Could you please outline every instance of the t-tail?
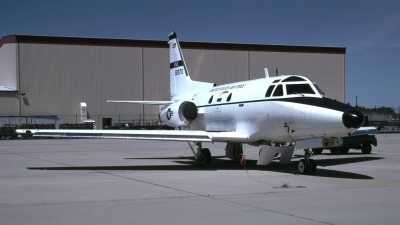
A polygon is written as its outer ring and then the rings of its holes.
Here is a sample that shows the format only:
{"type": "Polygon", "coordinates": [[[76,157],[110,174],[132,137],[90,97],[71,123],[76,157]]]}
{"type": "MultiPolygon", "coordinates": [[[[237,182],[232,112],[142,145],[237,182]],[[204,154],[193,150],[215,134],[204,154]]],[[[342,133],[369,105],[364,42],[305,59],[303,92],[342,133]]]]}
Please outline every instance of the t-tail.
{"type": "Polygon", "coordinates": [[[183,56],[176,33],[172,32],[169,36],[169,40],[168,45],[169,43],[170,63],[170,94],[171,100],[175,99],[179,95],[187,93],[194,92],[197,90],[209,88],[213,87],[215,85],[212,83],[200,82],[191,80],[183,56]]]}

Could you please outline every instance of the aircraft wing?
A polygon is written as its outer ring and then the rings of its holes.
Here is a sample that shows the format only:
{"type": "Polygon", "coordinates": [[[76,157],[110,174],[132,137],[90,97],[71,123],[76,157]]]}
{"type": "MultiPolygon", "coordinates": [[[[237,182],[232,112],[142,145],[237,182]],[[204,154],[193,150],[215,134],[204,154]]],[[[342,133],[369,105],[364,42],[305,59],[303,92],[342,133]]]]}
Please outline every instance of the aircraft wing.
{"type": "MultiPolygon", "coordinates": [[[[237,132],[210,132],[202,131],[180,130],[60,130],[29,130],[29,131],[35,137],[45,137],[68,138],[81,138],[124,139],[151,140],[176,141],[182,141],[189,142],[187,141],[200,142],[242,142],[249,138],[247,135],[237,132]]],[[[26,133],[28,130],[16,130],[17,133],[26,133]]]]}
{"type": "Polygon", "coordinates": [[[121,100],[107,100],[107,102],[112,103],[126,103],[139,104],[156,105],[169,105],[173,103],[172,101],[137,101],[121,100]]]}

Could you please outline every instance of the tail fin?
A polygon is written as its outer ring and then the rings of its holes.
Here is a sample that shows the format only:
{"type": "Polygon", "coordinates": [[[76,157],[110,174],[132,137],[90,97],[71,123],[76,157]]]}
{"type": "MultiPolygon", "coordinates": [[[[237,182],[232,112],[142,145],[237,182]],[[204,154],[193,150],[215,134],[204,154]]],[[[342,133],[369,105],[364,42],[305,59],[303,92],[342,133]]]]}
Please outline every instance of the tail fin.
{"type": "Polygon", "coordinates": [[[214,85],[213,83],[209,83],[194,81],[192,81],[190,77],[183,57],[176,33],[172,32],[169,36],[169,40],[168,45],[169,43],[170,63],[170,96],[172,100],[176,95],[185,93],[191,91],[213,87],[214,85]]]}

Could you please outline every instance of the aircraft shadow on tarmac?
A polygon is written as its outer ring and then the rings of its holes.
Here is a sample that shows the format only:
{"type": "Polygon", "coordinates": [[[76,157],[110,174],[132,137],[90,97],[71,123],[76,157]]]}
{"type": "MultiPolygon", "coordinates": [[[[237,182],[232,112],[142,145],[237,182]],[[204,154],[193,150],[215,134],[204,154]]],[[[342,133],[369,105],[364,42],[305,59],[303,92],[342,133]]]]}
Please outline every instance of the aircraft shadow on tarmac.
{"type": "MultiPolygon", "coordinates": [[[[170,161],[178,164],[174,165],[150,165],[128,166],[79,166],[57,167],[29,167],[26,169],[35,170],[62,170],[77,171],[81,170],[104,171],[119,170],[128,171],[126,170],[135,171],[207,171],[230,170],[266,171],[293,174],[298,174],[297,169],[297,161],[293,161],[289,164],[285,165],[280,164],[274,160],[272,163],[266,166],[256,166],[256,160],[246,160],[246,166],[241,165],[236,161],[229,160],[223,156],[217,156],[212,158],[212,164],[207,166],[202,167],[196,166],[194,157],[179,157],[147,158],[124,158],[131,160],[172,160],[170,161]]],[[[318,167],[316,174],[309,176],[355,179],[375,179],[369,176],[355,173],[335,170],[325,169],[322,167],[355,163],[384,159],[381,157],[364,157],[324,159],[316,160],[318,167]]],[[[294,155],[293,158],[298,158],[303,157],[298,155],[294,155]]]]}

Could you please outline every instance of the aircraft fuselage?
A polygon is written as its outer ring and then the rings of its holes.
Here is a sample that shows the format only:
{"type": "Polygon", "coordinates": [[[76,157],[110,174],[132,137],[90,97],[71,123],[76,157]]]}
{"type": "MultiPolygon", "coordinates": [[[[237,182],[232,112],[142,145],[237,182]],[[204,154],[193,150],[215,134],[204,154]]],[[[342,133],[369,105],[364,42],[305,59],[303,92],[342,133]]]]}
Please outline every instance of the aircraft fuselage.
{"type": "Polygon", "coordinates": [[[178,97],[176,99],[189,100],[197,106],[199,115],[190,125],[190,129],[220,132],[229,132],[234,131],[249,135],[247,143],[267,141],[282,142],[290,142],[317,137],[342,137],[354,131],[357,127],[346,127],[343,121],[343,113],[354,108],[343,103],[324,97],[317,85],[305,77],[294,75],[281,76],[264,78],[212,87],[211,89],[190,93],[178,97]]]}

